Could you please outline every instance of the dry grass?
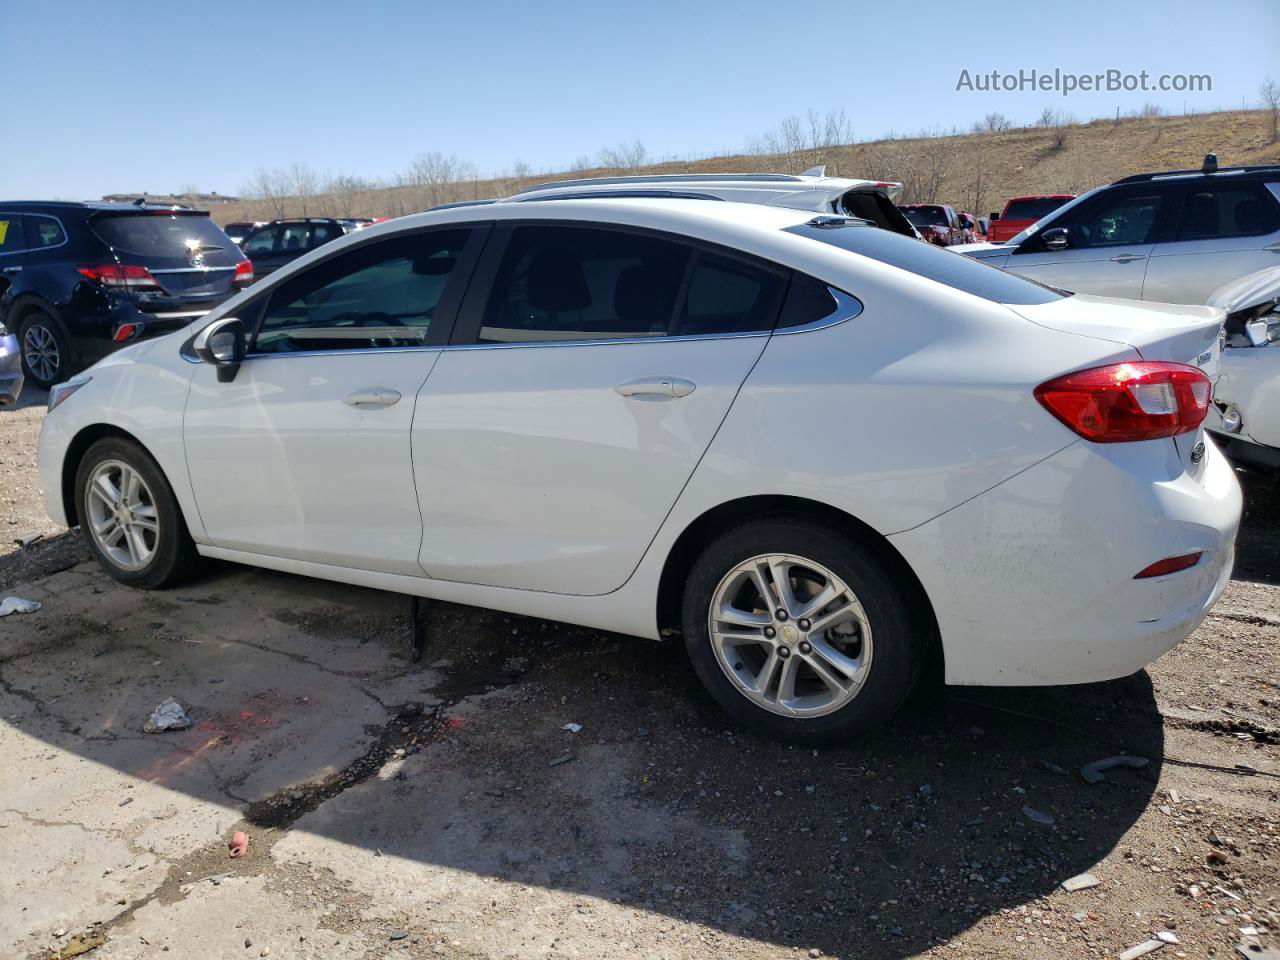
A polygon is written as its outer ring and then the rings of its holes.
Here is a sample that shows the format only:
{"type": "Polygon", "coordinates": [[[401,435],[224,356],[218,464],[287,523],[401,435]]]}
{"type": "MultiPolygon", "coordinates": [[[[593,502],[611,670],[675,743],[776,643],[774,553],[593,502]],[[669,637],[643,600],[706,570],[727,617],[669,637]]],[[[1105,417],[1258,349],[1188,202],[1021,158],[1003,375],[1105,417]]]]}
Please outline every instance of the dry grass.
{"type": "MultiPolygon", "coordinates": [[[[830,175],[905,180],[914,199],[952,203],[982,213],[1000,208],[1009,196],[1034,193],[1079,192],[1127,175],[1155,170],[1199,167],[1205,153],[1216,152],[1223,165],[1280,161],[1280,144],[1270,143],[1270,119],[1267,111],[1234,111],[1206,114],[1100,120],[1057,128],[1029,128],[937,138],[908,138],[862,143],[791,156],[746,154],[645,166],[634,173],[695,173],[761,171],[797,172],[811,163],[824,162],[830,175]],[[935,196],[925,196],[911,181],[920,157],[931,154],[944,170],[935,196]]],[[[616,174],[616,170],[600,169],[525,178],[493,178],[434,185],[388,187],[356,193],[287,198],[280,207],[256,199],[218,207],[212,213],[220,223],[248,219],[268,219],[281,213],[288,216],[398,216],[426,209],[438,203],[509,195],[524,186],[558,177],[616,174]]]]}

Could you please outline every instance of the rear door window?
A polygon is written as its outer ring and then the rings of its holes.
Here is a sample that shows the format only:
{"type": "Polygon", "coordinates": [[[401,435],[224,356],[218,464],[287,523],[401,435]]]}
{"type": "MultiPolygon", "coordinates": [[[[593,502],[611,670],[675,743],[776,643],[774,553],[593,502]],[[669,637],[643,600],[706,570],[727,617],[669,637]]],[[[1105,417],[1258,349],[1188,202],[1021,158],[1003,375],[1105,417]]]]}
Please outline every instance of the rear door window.
{"type": "Polygon", "coordinates": [[[1175,240],[1186,241],[1264,235],[1280,230],[1280,204],[1261,183],[1240,183],[1215,187],[1191,187],[1186,194],[1175,240]]]}
{"type": "Polygon", "coordinates": [[[268,254],[274,250],[281,229],[276,226],[267,226],[256,231],[244,242],[243,249],[246,254],[268,254]]]}
{"type": "Polygon", "coordinates": [[[313,225],[311,237],[311,247],[319,246],[343,235],[342,230],[333,224],[323,223],[318,223],[313,225]]]}
{"type": "Polygon", "coordinates": [[[23,217],[15,214],[0,213],[0,256],[22,252],[25,248],[25,243],[23,235],[23,217]]]}
{"type": "Polygon", "coordinates": [[[673,333],[677,335],[705,335],[755,332],[773,330],[786,287],[786,277],[780,272],[775,272],[731,258],[707,252],[698,252],[687,287],[686,297],[673,333]]]}
{"type": "Polygon", "coordinates": [[[308,249],[311,226],[305,222],[285,224],[281,226],[280,239],[276,249],[285,253],[298,252],[308,249]]]}

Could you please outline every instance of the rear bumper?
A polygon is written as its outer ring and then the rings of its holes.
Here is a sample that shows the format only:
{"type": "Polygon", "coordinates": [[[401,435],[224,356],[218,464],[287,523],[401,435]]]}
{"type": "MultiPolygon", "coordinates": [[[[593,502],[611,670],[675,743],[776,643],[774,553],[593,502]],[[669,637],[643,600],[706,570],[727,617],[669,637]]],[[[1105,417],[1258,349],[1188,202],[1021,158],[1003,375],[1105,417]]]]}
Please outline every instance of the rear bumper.
{"type": "Polygon", "coordinates": [[[0,407],[16,403],[24,382],[19,345],[16,336],[12,335],[0,336],[0,407]]]}
{"type": "Polygon", "coordinates": [[[1101,445],[1079,442],[919,528],[889,537],[921,579],[937,614],[944,651],[947,683],[982,685],[1053,685],[1109,680],[1136,672],[1190,635],[1224,590],[1231,571],[1241,507],[1241,492],[1229,463],[1210,442],[1203,470],[1197,477],[1184,472],[1172,442],[1101,445]],[[1134,580],[1135,573],[1157,560],[1198,550],[1204,553],[1196,567],[1164,577],[1134,580]]]}
{"type": "Polygon", "coordinates": [[[1225,434],[1214,431],[1211,436],[1229,458],[1242,464],[1267,471],[1280,471],[1280,449],[1253,442],[1237,434],[1225,434]]]}

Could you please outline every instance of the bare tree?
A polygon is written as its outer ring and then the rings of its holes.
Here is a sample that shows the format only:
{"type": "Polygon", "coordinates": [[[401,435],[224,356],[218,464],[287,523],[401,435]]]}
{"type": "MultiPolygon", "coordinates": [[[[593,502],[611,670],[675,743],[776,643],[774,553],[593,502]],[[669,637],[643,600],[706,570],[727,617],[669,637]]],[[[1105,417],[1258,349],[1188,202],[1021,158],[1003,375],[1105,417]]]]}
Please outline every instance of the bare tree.
{"type": "Polygon", "coordinates": [[[254,203],[254,209],[264,213],[272,219],[279,219],[286,216],[287,202],[291,186],[287,172],[280,170],[259,168],[251,181],[243,186],[241,194],[254,203]]]}
{"type": "Polygon", "coordinates": [[[1280,122],[1280,84],[1277,84],[1269,75],[1259,87],[1259,94],[1264,108],[1269,109],[1271,116],[1271,142],[1276,143],[1280,138],[1280,130],[1277,129],[1280,122]]]}
{"type": "Polygon", "coordinates": [[[983,211],[986,200],[985,194],[986,190],[985,172],[986,162],[986,153],[984,144],[979,143],[972,163],[969,170],[969,180],[964,189],[961,202],[964,209],[972,213],[975,218],[983,216],[983,211]]]}
{"type": "Polygon", "coordinates": [[[322,186],[321,191],[327,201],[328,210],[336,217],[351,217],[365,213],[366,202],[361,198],[375,188],[375,184],[363,178],[344,174],[327,177],[322,186]]]}
{"type": "Polygon", "coordinates": [[[1164,116],[1167,111],[1159,105],[1151,102],[1147,102],[1137,111],[1136,116],[1143,118],[1152,118],[1164,116]]]}
{"type": "Polygon", "coordinates": [[[599,153],[599,166],[617,170],[634,171],[646,165],[649,161],[648,151],[642,142],[637,139],[630,143],[622,142],[615,148],[602,148],[599,153]]]}
{"type": "Polygon", "coordinates": [[[291,193],[300,216],[306,217],[315,212],[315,198],[319,189],[319,180],[315,172],[309,165],[296,161],[291,167],[287,175],[291,193]]]}
{"type": "Polygon", "coordinates": [[[421,206],[431,207],[460,198],[459,185],[474,178],[476,174],[475,167],[455,156],[434,151],[421,154],[412,161],[406,175],[407,183],[420,188],[421,206]]]}
{"type": "Polygon", "coordinates": [[[1043,109],[1036,122],[1037,126],[1048,128],[1058,125],[1058,113],[1052,107],[1047,107],[1043,109]]]}
{"type": "Polygon", "coordinates": [[[900,141],[879,145],[868,154],[868,176],[873,179],[900,181],[904,186],[898,201],[904,203],[935,203],[942,196],[954,162],[954,144],[942,138],[927,138],[913,141],[900,141]]]}
{"type": "Polygon", "coordinates": [[[747,152],[772,161],[772,165],[781,167],[784,172],[795,174],[811,167],[834,161],[834,148],[852,143],[853,129],[843,109],[829,111],[821,114],[811,108],[804,118],[794,115],[784,118],[777,127],[764,133],[749,143],[747,152]]]}
{"type": "Polygon", "coordinates": [[[999,132],[1006,131],[1012,128],[1012,122],[1003,114],[996,112],[990,112],[984,118],[973,125],[973,132],[981,133],[988,132],[999,132]]]}

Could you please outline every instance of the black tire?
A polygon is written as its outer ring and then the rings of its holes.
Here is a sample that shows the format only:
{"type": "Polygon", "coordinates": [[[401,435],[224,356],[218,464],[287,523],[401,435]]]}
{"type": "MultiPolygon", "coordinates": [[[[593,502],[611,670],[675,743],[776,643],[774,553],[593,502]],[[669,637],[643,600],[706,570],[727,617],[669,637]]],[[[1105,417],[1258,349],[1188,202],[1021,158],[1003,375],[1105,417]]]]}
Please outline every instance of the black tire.
{"type": "Polygon", "coordinates": [[[28,381],[43,390],[47,390],[56,383],[60,383],[75,372],[74,359],[71,354],[71,343],[57,318],[38,307],[33,307],[22,313],[22,319],[18,321],[18,346],[22,353],[22,371],[28,381]],[[57,364],[51,373],[40,360],[28,359],[29,348],[38,343],[52,343],[57,356],[57,364]]]}
{"type": "Polygon", "coordinates": [[[75,483],[77,514],[88,547],[105,571],[121,583],[141,589],[159,589],[182,581],[197,571],[201,562],[172,489],[159,466],[147,452],[134,442],[118,437],[108,437],[91,444],[77,469],[75,483]],[[92,533],[88,486],[95,470],[107,461],[118,461],[134,469],[144,482],[155,510],[158,528],[154,536],[153,553],[148,562],[139,569],[128,569],[121,566],[106,553],[92,533]]]}
{"type": "Polygon", "coordinates": [[[808,518],[778,514],[733,527],[711,542],[694,563],[685,586],[682,609],[683,634],[693,667],[708,693],[727,714],[746,726],[769,737],[808,744],[846,742],[872,730],[891,718],[912,691],[925,659],[928,623],[912,613],[912,605],[880,554],[808,518]],[[844,581],[864,608],[873,638],[871,663],[861,687],[851,701],[829,713],[810,717],[783,716],[756,704],[731,680],[714,653],[708,621],[713,594],[727,574],[745,560],[765,554],[788,554],[815,561],[844,581]]]}

